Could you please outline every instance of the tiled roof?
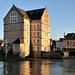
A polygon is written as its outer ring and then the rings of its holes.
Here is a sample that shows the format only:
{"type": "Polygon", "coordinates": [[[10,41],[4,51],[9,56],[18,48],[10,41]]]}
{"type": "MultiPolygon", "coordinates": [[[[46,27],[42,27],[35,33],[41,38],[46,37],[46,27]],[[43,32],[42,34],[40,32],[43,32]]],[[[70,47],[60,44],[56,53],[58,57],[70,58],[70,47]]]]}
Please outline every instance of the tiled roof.
{"type": "Polygon", "coordinates": [[[25,18],[33,20],[40,19],[41,19],[41,17],[45,9],[46,8],[37,9],[35,10],[25,11],[17,7],[13,4],[13,5],[19,12],[25,16],[25,18]]]}
{"type": "Polygon", "coordinates": [[[24,43],[22,39],[21,38],[17,38],[13,43],[13,44],[17,44],[24,43]]]}
{"type": "Polygon", "coordinates": [[[27,11],[26,12],[31,20],[41,19],[41,17],[45,9],[46,8],[41,8],[43,9],[39,9],[27,11]]]}
{"type": "Polygon", "coordinates": [[[68,33],[65,37],[65,39],[75,39],[75,33],[68,33]]]}

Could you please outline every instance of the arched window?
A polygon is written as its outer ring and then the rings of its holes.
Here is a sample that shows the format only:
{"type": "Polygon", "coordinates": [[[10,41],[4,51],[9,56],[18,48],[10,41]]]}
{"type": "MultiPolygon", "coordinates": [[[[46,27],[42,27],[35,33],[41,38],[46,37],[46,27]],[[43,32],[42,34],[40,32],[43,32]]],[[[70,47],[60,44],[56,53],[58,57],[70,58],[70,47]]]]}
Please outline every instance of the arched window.
{"type": "Polygon", "coordinates": [[[16,11],[12,11],[10,14],[10,23],[17,23],[17,12],[16,11]]]}

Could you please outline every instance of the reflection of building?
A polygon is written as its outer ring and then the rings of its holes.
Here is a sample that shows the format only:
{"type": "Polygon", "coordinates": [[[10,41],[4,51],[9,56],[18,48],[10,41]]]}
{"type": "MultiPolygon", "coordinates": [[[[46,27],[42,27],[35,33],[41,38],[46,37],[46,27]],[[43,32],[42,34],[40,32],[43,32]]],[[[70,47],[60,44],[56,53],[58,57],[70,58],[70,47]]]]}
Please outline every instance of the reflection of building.
{"type": "Polygon", "coordinates": [[[20,62],[20,75],[31,75],[30,72],[30,61],[22,61],[24,62],[20,62]]]}
{"type": "Polygon", "coordinates": [[[19,69],[20,65],[20,62],[9,62],[11,61],[7,62],[8,61],[4,62],[4,75],[19,75],[20,73],[20,67],[19,69]]]}
{"type": "Polygon", "coordinates": [[[41,67],[41,71],[42,75],[50,75],[50,71],[51,73],[50,68],[50,60],[45,60],[44,62],[43,60],[41,67]]]}
{"type": "Polygon", "coordinates": [[[43,61],[45,60],[42,61],[38,60],[36,61],[31,61],[30,64],[31,62],[30,66],[33,66],[31,67],[32,69],[31,75],[50,75],[50,61],[48,60],[43,61]]]}
{"type": "Polygon", "coordinates": [[[4,62],[4,75],[50,75],[51,71],[50,66],[51,68],[50,64],[51,66],[50,61],[51,60],[41,60],[39,59],[35,61],[17,61],[13,62],[15,61],[10,61],[4,62]]]}
{"type": "Polygon", "coordinates": [[[7,38],[7,42],[10,44],[14,43],[13,44],[13,50],[14,54],[16,54],[20,52],[20,56],[22,56],[24,53],[26,57],[27,55],[28,57],[29,52],[29,48],[30,40],[31,39],[32,44],[34,51],[38,52],[36,54],[40,52],[41,51],[46,51],[46,52],[50,51],[50,39],[49,41],[50,37],[50,21],[49,16],[47,10],[47,8],[46,7],[41,9],[32,10],[28,11],[25,11],[16,7],[17,6],[13,5],[9,12],[7,14],[4,19],[4,41],[6,36],[7,38]]]}
{"type": "Polygon", "coordinates": [[[30,66],[33,66],[31,67],[32,69],[31,75],[41,75],[41,66],[40,61],[36,60],[38,61],[34,61],[30,62],[30,66]]]}
{"type": "Polygon", "coordinates": [[[10,62],[4,62],[4,75],[31,75],[30,72],[30,61],[18,62],[19,61],[12,62],[14,61],[10,62]]]}

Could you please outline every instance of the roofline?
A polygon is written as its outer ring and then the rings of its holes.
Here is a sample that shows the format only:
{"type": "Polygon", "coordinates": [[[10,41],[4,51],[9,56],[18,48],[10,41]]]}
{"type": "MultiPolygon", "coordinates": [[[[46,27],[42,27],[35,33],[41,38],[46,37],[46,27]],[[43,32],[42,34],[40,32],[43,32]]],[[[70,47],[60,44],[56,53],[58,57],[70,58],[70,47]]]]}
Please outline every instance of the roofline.
{"type": "MultiPolygon", "coordinates": [[[[3,19],[5,19],[8,14],[12,8],[14,6],[19,13],[24,16],[17,8],[14,4],[13,5],[10,9],[6,15],[3,19]]],[[[22,9],[21,8],[21,10],[22,10],[22,9]]]]}
{"type": "Polygon", "coordinates": [[[46,9],[44,8],[41,8],[37,9],[28,10],[25,12],[32,11],[43,9],[46,9]]]}
{"type": "MultiPolygon", "coordinates": [[[[17,7],[13,4],[13,6],[12,6],[4,18],[3,18],[4,20],[12,8],[12,7],[15,7],[17,11],[22,15],[24,16],[18,9],[22,10],[21,10],[26,12],[25,10],[23,10],[17,7]]],[[[28,17],[29,19],[28,20],[32,20],[28,17]]],[[[28,14],[26,13],[26,14],[28,14]]],[[[27,15],[28,16],[28,15],[27,15]]]]}
{"type": "Polygon", "coordinates": [[[65,40],[75,40],[75,39],[71,38],[73,39],[70,38],[66,38],[68,39],[62,39],[65,40]]]}

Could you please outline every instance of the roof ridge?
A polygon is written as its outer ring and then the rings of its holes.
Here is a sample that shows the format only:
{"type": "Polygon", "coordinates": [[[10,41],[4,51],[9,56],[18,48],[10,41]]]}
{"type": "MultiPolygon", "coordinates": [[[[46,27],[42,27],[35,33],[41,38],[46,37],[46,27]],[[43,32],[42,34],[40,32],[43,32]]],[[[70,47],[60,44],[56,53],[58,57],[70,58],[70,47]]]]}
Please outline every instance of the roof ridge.
{"type": "Polygon", "coordinates": [[[28,15],[27,15],[26,11],[19,8],[14,5],[13,5],[18,11],[28,19],[29,19],[28,15]]]}
{"type": "Polygon", "coordinates": [[[17,44],[24,43],[23,39],[19,37],[19,38],[16,39],[13,43],[13,44],[17,44]]]}
{"type": "Polygon", "coordinates": [[[37,9],[39,8],[35,9],[29,10],[26,11],[17,7],[13,4],[13,6],[14,6],[19,9],[26,12],[28,11],[32,11],[44,9],[46,8],[41,8],[37,9]]]}
{"type": "Polygon", "coordinates": [[[15,6],[16,8],[25,12],[26,12],[26,11],[15,6]]]}
{"type": "Polygon", "coordinates": [[[38,9],[28,10],[25,12],[32,11],[39,10],[46,9],[44,8],[40,8],[38,9]]]}

